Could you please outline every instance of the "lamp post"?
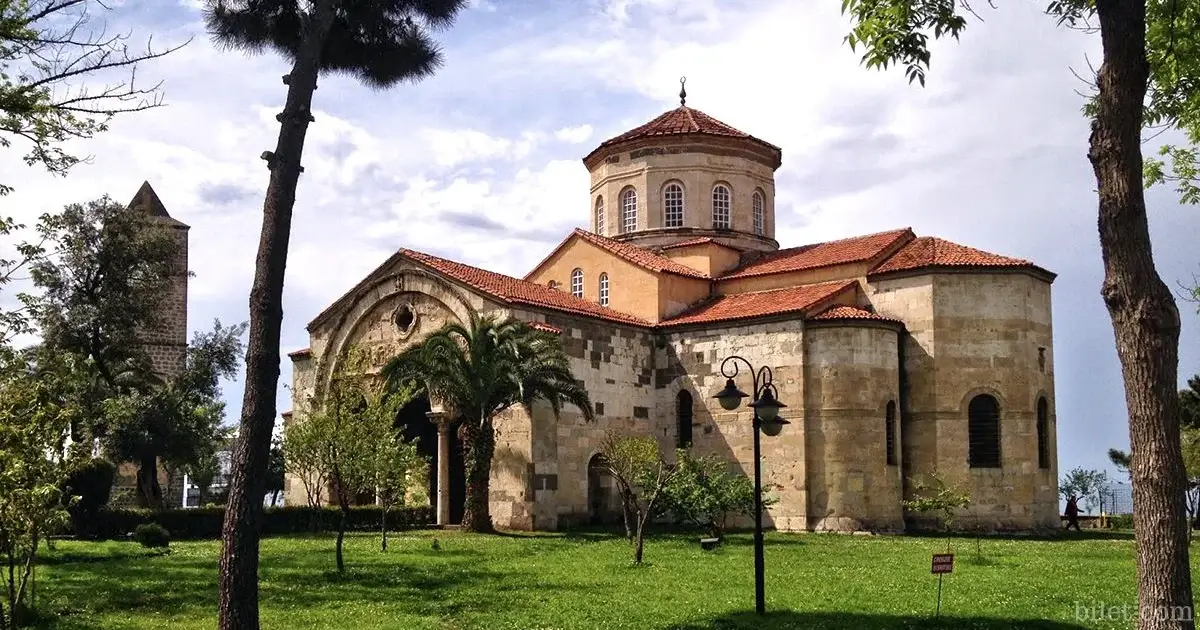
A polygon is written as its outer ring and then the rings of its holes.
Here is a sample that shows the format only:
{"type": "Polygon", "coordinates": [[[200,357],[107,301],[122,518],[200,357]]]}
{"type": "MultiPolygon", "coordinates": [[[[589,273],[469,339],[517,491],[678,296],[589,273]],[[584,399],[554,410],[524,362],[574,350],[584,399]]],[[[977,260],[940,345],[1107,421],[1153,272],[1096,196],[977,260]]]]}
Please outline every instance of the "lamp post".
{"type": "Polygon", "coordinates": [[[733,411],[739,407],[743,398],[752,397],[751,407],[753,411],[753,438],[755,525],[754,545],[756,614],[765,615],[764,541],[762,519],[763,506],[762,502],[760,432],[772,437],[779,435],[788,421],[778,417],[779,410],[787,406],[778,400],[771,369],[766,365],[757,370],[744,358],[734,355],[726,358],[721,364],[721,373],[727,380],[724,389],[715,396],[724,410],[733,411]],[[753,394],[749,395],[738,389],[734,380],[739,372],[739,361],[753,374],[753,394]]]}

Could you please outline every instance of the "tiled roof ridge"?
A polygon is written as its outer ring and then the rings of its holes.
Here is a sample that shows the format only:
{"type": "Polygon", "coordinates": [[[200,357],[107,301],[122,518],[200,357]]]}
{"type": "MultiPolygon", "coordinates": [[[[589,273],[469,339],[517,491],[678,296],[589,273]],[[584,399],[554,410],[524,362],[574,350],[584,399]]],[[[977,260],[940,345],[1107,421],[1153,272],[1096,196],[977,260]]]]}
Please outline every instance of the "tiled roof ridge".
{"type": "Polygon", "coordinates": [[[637,317],[596,304],[582,298],[578,298],[565,291],[554,289],[526,280],[415,250],[401,248],[399,253],[417,262],[433,268],[438,271],[502,301],[552,309],[616,322],[652,328],[652,323],[637,317]],[[497,287],[474,282],[464,274],[455,272],[454,267],[480,274],[494,281],[499,280],[524,289],[533,295],[523,296],[504,291],[497,287]]]}
{"type": "Polygon", "coordinates": [[[841,305],[834,304],[828,307],[808,319],[820,321],[843,320],[872,320],[903,324],[901,320],[879,314],[875,312],[855,306],[841,305]]]}
{"type": "Polygon", "coordinates": [[[688,267],[647,249],[625,243],[578,228],[573,232],[584,240],[600,247],[636,265],[662,273],[667,273],[700,279],[711,280],[711,276],[692,268],[688,267]]]}
{"type": "Polygon", "coordinates": [[[659,323],[661,328],[692,324],[702,324],[754,319],[796,313],[806,316],[807,310],[857,285],[857,280],[839,280],[788,287],[710,296],[674,316],[659,323]],[[779,298],[765,302],[754,298],[772,297],[768,293],[779,298]],[[783,306],[789,298],[797,301],[790,305],[783,306]],[[731,305],[722,309],[723,304],[731,305]],[[752,312],[746,313],[747,308],[752,312]]]}
{"type": "Polygon", "coordinates": [[[698,237],[696,238],[687,240],[658,247],[656,251],[664,251],[707,244],[711,244],[738,252],[737,248],[722,243],[711,237],[698,237]]]}
{"type": "Polygon", "coordinates": [[[896,243],[896,241],[907,236],[910,240],[916,237],[911,227],[901,228],[786,248],[749,256],[744,256],[737,267],[720,276],[718,280],[776,274],[850,263],[867,261],[877,256],[896,243]],[[784,264],[790,257],[798,257],[821,248],[829,249],[860,243],[866,250],[852,254],[844,253],[839,257],[831,253],[826,256],[831,260],[813,260],[798,264],[784,264]],[[885,242],[875,243],[870,248],[872,241],[884,237],[891,237],[885,242]]]}
{"type": "Polygon", "coordinates": [[[1043,269],[1027,259],[1010,257],[996,254],[934,236],[926,236],[914,239],[880,262],[867,273],[870,275],[933,268],[990,269],[1027,269],[1039,271],[1053,278],[1055,274],[1043,269]]]}

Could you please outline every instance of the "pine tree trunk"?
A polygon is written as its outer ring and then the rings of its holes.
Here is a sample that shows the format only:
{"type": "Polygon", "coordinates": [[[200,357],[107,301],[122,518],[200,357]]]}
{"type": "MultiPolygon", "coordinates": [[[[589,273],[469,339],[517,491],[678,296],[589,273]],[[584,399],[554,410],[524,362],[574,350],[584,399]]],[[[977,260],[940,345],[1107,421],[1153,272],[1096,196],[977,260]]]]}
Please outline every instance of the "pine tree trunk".
{"type": "Polygon", "coordinates": [[[494,532],[494,527],[490,517],[489,494],[490,471],[495,445],[495,433],[489,419],[482,421],[465,421],[460,431],[464,446],[464,462],[466,469],[466,485],[465,508],[462,525],[464,530],[473,532],[486,533],[494,532]]]}
{"type": "Polygon", "coordinates": [[[292,216],[304,144],[318,72],[320,53],[334,16],[328,0],[314,2],[315,19],[309,22],[299,54],[289,74],[288,89],[275,152],[268,164],[271,173],[263,207],[263,221],[250,300],[250,320],[243,405],[222,532],[219,580],[219,630],[259,630],[258,589],[258,554],[271,437],[276,415],[275,401],[280,369],[280,338],[282,319],[282,295],[292,216]]]}
{"type": "Polygon", "coordinates": [[[1101,293],[1112,320],[1118,356],[1121,361],[1129,419],[1139,601],[1139,630],[1194,629],[1194,622],[1155,612],[1192,610],[1188,528],[1184,493],[1187,487],[1181,449],[1177,385],[1179,313],[1169,290],[1158,275],[1153,262],[1143,190],[1143,165],[1140,141],[1149,68],[1146,55],[1145,26],[1145,0],[1097,0],[1103,46],[1103,62],[1098,77],[1098,112],[1092,124],[1089,158],[1093,166],[1099,193],[1099,234],[1105,273],[1101,293]]]}

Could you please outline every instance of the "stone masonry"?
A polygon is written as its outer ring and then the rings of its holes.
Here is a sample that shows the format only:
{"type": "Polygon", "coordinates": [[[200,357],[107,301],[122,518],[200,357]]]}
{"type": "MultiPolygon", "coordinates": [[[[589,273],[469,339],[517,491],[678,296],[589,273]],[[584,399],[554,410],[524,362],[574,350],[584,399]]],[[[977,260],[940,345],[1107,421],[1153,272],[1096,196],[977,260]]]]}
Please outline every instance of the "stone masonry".
{"type": "MultiPolygon", "coordinates": [[[[559,334],[573,371],[589,390],[597,420],[586,423],[578,409],[566,408],[556,419],[546,404],[511,409],[496,420],[498,439],[489,496],[493,519],[500,528],[551,530],[612,517],[612,483],[595,466],[602,438],[610,428],[653,436],[668,459],[689,435],[692,451],[719,456],[736,472],[753,473],[751,409],[723,410],[712,397],[725,386],[724,360],[735,354],[770,370],[788,424],[779,436],[761,438],[764,485],[775,499],[765,521],[779,530],[898,531],[930,524],[902,507],[917,481],[935,473],[971,494],[973,504],[956,521],[966,528],[1030,530],[1057,525],[1057,459],[1054,402],[1050,272],[1027,262],[900,230],[779,250],[776,235],[774,172],[781,162],[780,149],[684,106],[602,144],[583,160],[591,175],[590,231],[574,231],[522,280],[407,249],[400,250],[309,323],[310,347],[294,352],[293,410],[286,421],[302,423],[308,398],[350,346],[367,347],[378,365],[446,322],[466,323],[472,313],[491,313],[522,320],[559,334]],[[682,226],[664,224],[664,188],[683,187],[682,226]],[[729,189],[730,227],[714,224],[717,186],[729,189]],[[976,398],[996,401],[997,412],[979,413],[976,398]]],[[[288,503],[305,501],[299,479],[288,479],[288,503]]],[[[751,392],[753,374],[739,363],[735,384],[751,392]]]]}

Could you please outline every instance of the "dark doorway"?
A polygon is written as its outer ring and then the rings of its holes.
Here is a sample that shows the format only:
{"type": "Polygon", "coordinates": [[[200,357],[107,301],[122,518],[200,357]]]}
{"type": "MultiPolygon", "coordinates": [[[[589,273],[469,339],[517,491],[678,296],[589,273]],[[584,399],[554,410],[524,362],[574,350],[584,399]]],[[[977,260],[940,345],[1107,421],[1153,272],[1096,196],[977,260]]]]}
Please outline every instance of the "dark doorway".
{"type": "MultiPolygon", "coordinates": [[[[416,440],[419,453],[428,460],[430,465],[428,494],[431,508],[435,510],[436,516],[438,477],[438,428],[426,415],[431,409],[430,403],[427,397],[421,396],[409,402],[397,414],[395,426],[401,429],[404,440],[416,440]]],[[[462,448],[458,438],[456,428],[452,427],[448,434],[450,441],[450,524],[461,524],[464,512],[466,487],[462,448]]]]}

